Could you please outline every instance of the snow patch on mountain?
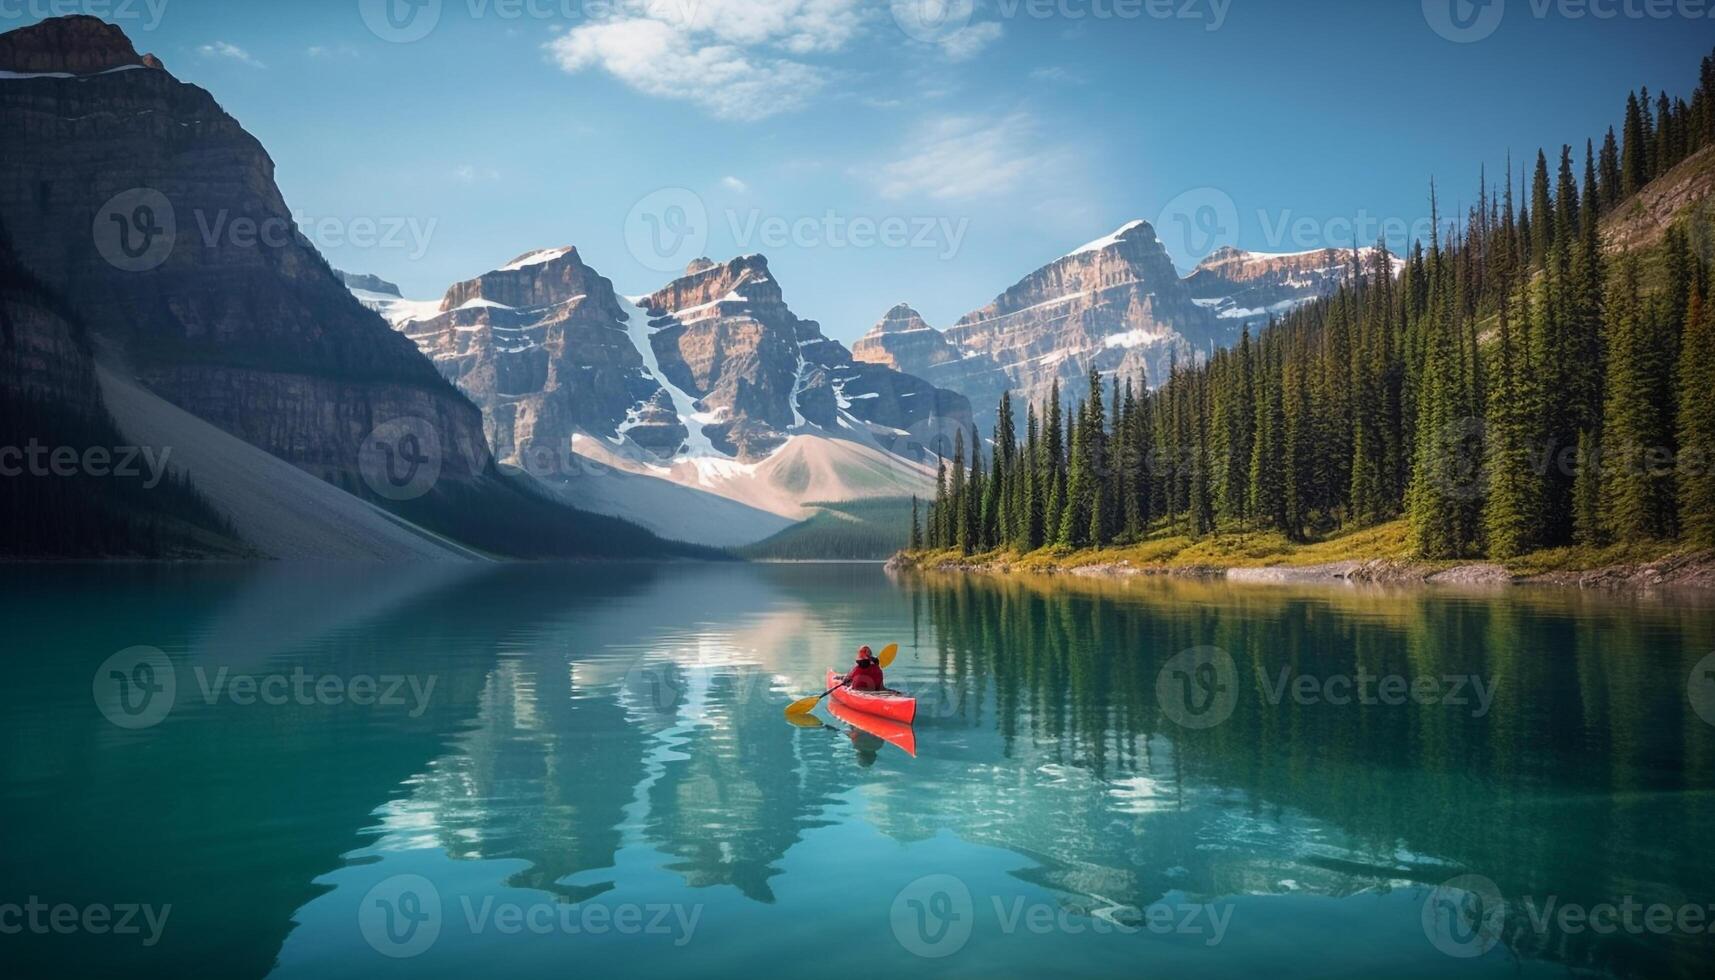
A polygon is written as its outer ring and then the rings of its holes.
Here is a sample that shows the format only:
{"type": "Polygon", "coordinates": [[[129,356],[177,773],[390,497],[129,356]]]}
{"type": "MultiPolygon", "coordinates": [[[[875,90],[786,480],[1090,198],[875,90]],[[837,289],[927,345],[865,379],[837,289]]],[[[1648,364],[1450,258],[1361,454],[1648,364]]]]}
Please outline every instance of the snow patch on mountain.
{"type": "Polygon", "coordinates": [[[1101,251],[1119,244],[1132,231],[1147,224],[1141,220],[1135,220],[1127,223],[1108,235],[1088,243],[1069,253],[1065,258],[1092,252],[1101,251]]]}
{"type": "Polygon", "coordinates": [[[689,438],[680,451],[691,458],[726,457],[717,450],[703,430],[706,425],[717,424],[720,420],[715,414],[702,411],[696,407],[696,400],[668,379],[661,370],[658,358],[650,338],[650,316],[642,304],[646,297],[624,297],[627,330],[632,343],[642,356],[646,373],[666,391],[674,409],[689,430],[689,438]]]}
{"type": "Polygon", "coordinates": [[[564,257],[573,251],[570,247],[539,250],[527,253],[498,270],[502,272],[520,271],[531,266],[545,264],[564,257]]]}

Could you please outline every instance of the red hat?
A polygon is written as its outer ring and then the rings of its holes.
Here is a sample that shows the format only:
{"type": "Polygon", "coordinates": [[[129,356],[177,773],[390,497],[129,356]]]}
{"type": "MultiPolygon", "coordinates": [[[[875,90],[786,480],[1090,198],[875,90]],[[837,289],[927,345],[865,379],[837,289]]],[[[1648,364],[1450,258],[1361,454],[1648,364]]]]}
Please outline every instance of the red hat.
{"type": "Polygon", "coordinates": [[[861,647],[857,653],[856,659],[860,662],[866,660],[873,659],[873,655],[870,647],[866,645],[861,647]]]}

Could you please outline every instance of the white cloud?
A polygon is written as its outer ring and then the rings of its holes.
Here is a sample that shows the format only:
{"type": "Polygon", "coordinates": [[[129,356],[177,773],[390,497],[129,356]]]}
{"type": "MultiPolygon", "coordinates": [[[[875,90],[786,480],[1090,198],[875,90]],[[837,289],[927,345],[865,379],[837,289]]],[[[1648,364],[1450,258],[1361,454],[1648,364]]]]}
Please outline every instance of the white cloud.
{"type": "Polygon", "coordinates": [[[620,0],[611,16],[573,28],[545,45],[557,64],[569,74],[599,68],[635,90],[652,96],[690,102],[722,119],[754,120],[801,108],[827,84],[828,70],[803,59],[841,51],[858,34],[866,19],[862,0],[620,0]]]}
{"type": "Polygon", "coordinates": [[[983,22],[970,25],[937,42],[949,59],[953,61],[963,61],[974,57],[993,42],[999,40],[1003,33],[1003,27],[997,22],[983,22]]]}
{"type": "Polygon", "coordinates": [[[729,175],[722,178],[721,183],[726,188],[735,192],[742,193],[748,190],[748,186],[746,182],[734,176],[729,175]]]}
{"type": "Polygon", "coordinates": [[[945,116],[930,121],[902,143],[909,155],[884,163],[870,171],[879,193],[886,198],[924,197],[936,200],[962,200],[998,196],[1022,190],[1050,191],[1059,184],[1068,162],[1065,152],[1038,148],[1042,140],[1035,120],[1022,112],[999,117],[945,116]]]}
{"type": "Polygon", "coordinates": [[[211,43],[201,45],[198,49],[199,53],[206,57],[214,57],[232,60],[257,68],[267,67],[243,48],[225,41],[216,41],[211,43]]]}

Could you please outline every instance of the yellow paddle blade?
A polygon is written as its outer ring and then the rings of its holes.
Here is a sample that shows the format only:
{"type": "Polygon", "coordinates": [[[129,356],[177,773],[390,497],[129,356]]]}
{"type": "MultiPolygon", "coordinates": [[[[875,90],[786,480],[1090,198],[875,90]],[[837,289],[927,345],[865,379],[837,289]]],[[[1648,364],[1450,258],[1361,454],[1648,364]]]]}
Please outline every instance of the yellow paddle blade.
{"type": "Polygon", "coordinates": [[[879,666],[884,670],[889,667],[896,658],[899,651],[899,645],[897,643],[889,645],[882,650],[878,657],[879,666]]]}
{"type": "Polygon", "coordinates": [[[786,708],[785,712],[788,716],[809,714],[824,696],[811,696],[796,701],[786,708]]]}
{"type": "Polygon", "coordinates": [[[820,728],[825,727],[821,721],[813,715],[805,714],[793,714],[789,713],[785,716],[788,723],[800,728],[820,728]]]}

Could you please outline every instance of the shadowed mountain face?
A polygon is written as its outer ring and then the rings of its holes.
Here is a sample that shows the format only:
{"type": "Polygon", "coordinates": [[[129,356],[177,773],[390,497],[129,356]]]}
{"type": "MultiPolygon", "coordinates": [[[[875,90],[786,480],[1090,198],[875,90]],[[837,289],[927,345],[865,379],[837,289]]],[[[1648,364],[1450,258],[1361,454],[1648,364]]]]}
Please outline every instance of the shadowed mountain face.
{"type": "Polygon", "coordinates": [[[277,456],[343,486],[357,486],[359,447],[376,426],[399,417],[421,418],[434,428],[445,450],[442,479],[468,481],[490,466],[479,414],[408,343],[357,302],[317,252],[296,231],[266,152],[206,91],[173,78],[155,59],[140,57],[120,30],[88,17],[52,19],[0,36],[0,87],[0,221],[23,267],[68,301],[96,339],[156,393],[277,456]]]}

